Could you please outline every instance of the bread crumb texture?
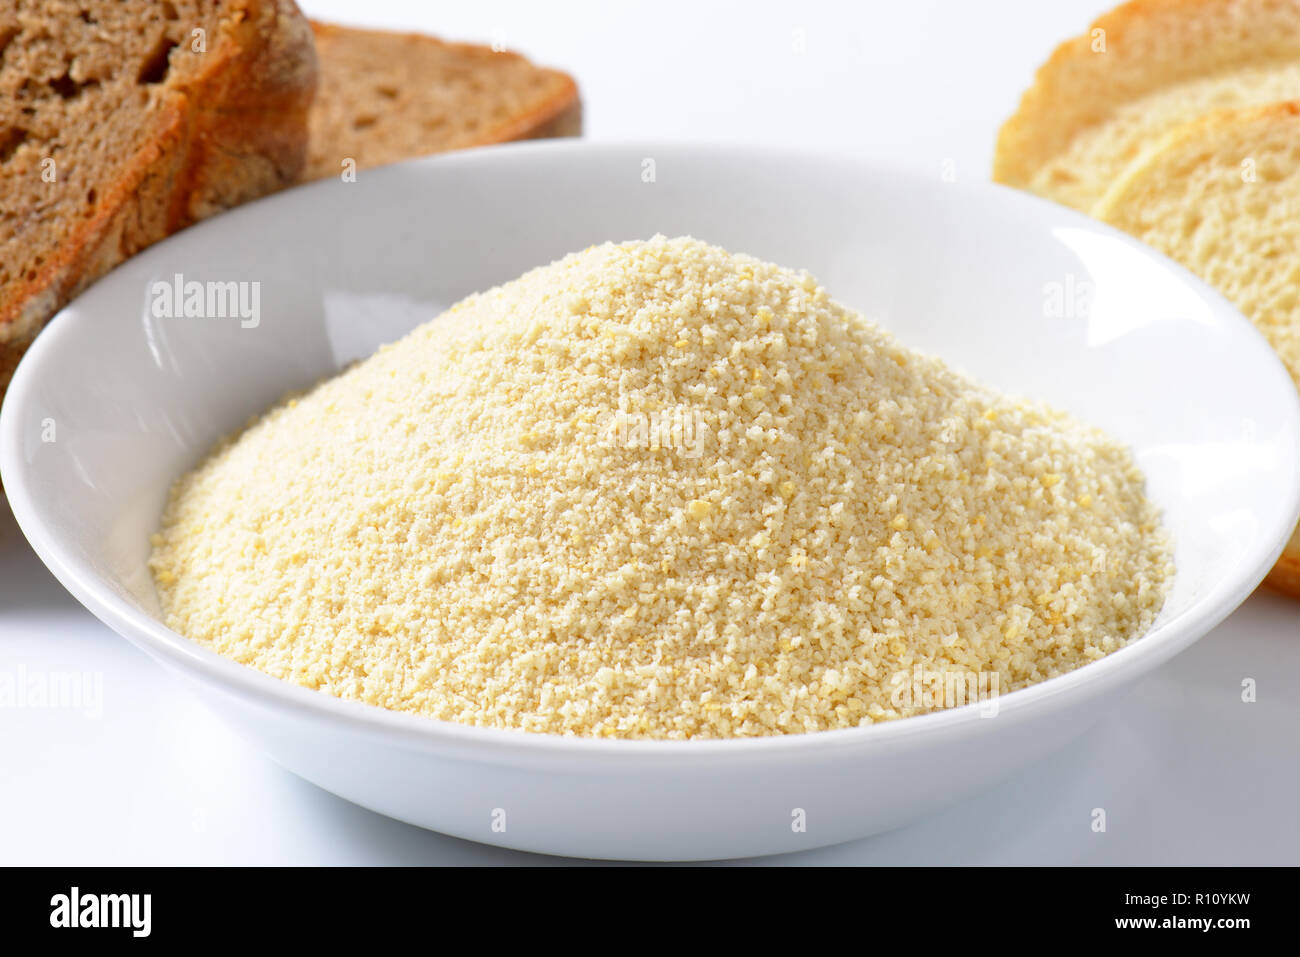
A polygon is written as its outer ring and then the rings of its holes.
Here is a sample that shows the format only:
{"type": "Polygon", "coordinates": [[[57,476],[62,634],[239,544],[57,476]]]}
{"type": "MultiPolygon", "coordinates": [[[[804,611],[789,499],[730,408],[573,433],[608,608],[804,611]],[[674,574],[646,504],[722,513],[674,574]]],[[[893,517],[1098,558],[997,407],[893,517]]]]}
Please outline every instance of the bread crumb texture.
{"type": "Polygon", "coordinates": [[[1224,73],[1187,80],[1151,91],[1131,101],[1117,105],[1106,119],[1078,131],[1063,151],[1039,169],[1027,185],[1035,193],[1087,212],[1132,163],[1141,159],[1144,151],[1168,132],[1215,110],[1267,104],[1300,96],[1300,62],[1246,67],[1224,73]]]}
{"type": "Polygon", "coordinates": [[[683,237],[595,246],[469,299],[362,363],[271,411],[174,486],[150,562],[169,626],[191,639],[276,677],[348,699],[466,724],[569,735],[674,739],[770,735],[859,726],[927,711],[927,702],[898,696],[899,677],[925,671],[995,674],[1002,693],[1063,673],[1110,653],[1145,632],[1160,608],[1172,570],[1169,549],[1130,455],[1106,436],[1046,407],[1002,397],[896,342],[891,335],[834,301],[811,277],[683,237]],[[691,441],[650,441],[610,422],[691,422],[691,441]]]}
{"type": "Polygon", "coordinates": [[[1300,389],[1300,262],[1294,254],[1300,243],[1300,104],[1285,102],[1247,110],[1219,111],[1182,126],[1153,145],[1142,162],[1132,165],[1095,207],[1092,215],[1127,232],[1181,263],[1220,291],[1256,325],[1285,364],[1300,389]]]}

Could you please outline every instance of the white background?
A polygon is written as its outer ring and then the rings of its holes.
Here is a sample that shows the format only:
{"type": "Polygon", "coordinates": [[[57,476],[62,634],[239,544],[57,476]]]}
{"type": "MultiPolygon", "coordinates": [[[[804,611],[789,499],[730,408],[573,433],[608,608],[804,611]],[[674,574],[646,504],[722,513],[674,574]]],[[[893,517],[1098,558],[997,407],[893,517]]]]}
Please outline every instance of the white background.
{"type": "MultiPolygon", "coordinates": [[[[861,3],[760,2],[429,2],[304,0],[304,10],[322,19],[433,32],[451,38],[500,43],[575,74],[583,91],[588,137],[839,147],[890,157],[939,174],[947,161],[960,179],[987,179],[995,132],[1055,43],[1084,29],[1103,6],[1076,0],[916,0],[861,3]]],[[[0,671],[88,672],[102,677],[102,705],[94,711],[0,708],[0,864],[337,863],[550,863],[547,859],[481,846],[412,828],[354,807],[281,770],[228,731],[153,663],[81,609],[40,565],[0,501],[0,671]]],[[[1300,604],[1260,592],[1207,638],[1138,686],[1123,704],[1085,737],[996,790],[906,829],[856,843],[782,858],[777,863],[1200,864],[1300,863],[1296,799],[1300,789],[1300,604]],[[1257,680],[1258,702],[1241,703],[1241,682],[1257,680]],[[1091,831],[1093,808],[1107,810],[1107,832],[1091,831]]]]}

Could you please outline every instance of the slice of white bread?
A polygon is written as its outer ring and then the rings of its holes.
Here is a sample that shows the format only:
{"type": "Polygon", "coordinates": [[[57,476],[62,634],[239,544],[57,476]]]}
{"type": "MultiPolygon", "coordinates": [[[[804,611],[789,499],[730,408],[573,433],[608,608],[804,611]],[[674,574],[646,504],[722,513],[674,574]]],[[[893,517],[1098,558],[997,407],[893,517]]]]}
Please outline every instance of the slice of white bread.
{"type": "MultiPolygon", "coordinates": [[[[1284,102],[1265,106],[1211,113],[1164,135],[1124,172],[1092,210],[1094,215],[1133,235],[1175,259],[1219,289],[1252,320],[1276,350],[1300,389],[1300,102],[1284,102]]],[[[1300,532],[1299,528],[1283,556],[1268,578],[1271,583],[1300,597],[1300,532]]]]}
{"type": "Polygon", "coordinates": [[[1300,0],[1133,0],[1099,17],[1085,34],[1061,44],[1039,71],[1016,112],[1001,128],[996,147],[993,178],[1087,212],[1145,147],[1171,129],[1211,111],[1300,98],[1300,0]]]}
{"type": "Polygon", "coordinates": [[[3,0],[0,4],[0,393],[20,355],[46,320],[81,289],[132,254],[202,217],[294,182],[301,174],[306,153],[307,114],[315,84],[315,57],[309,25],[291,0],[3,0]]]}
{"type": "Polygon", "coordinates": [[[313,22],[321,81],[310,116],[310,157],[305,179],[341,175],[348,161],[361,169],[447,150],[539,137],[577,135],[581,127],[581,106],[576,85],[568,74],[534,65],[520,55],[471,44],[449,43],[428,35],[360,29],[313,22]]]}

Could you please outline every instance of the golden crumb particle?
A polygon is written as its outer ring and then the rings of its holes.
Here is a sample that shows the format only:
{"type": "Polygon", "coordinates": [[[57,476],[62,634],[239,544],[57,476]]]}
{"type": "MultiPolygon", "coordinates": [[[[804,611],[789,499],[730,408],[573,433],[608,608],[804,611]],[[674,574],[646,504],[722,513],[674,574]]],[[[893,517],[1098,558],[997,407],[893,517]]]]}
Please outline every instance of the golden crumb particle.
{"type": "Polygon", "coordinates": [[[696,499],[688,503],[687,510],[688,514],[693,518],[698,520],[707,517],[711,512],[713,507],[711,503],[707,501],[696,499]]]}

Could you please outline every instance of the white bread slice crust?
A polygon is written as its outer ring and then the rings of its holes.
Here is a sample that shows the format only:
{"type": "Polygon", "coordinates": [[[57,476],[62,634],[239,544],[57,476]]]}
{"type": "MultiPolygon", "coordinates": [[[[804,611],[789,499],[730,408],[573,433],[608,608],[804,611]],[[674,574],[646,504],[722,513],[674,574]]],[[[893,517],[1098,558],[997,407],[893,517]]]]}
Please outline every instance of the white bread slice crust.
{"type": "Polygon", "coordinates": [[[1039,71],[1016,112],[1000,129],[994,161],[994,179],[1087,212],[1141,151],[1168,130],[1211,111],[1300,98],[1300,0],[1133,0],[1099,17],[1087,32],[1060,45],[1039,71]]]}
{"type": "MultiPolygon", "coordinates": [[[[1276,350],[1300,390],[1300,102],[1283,102],[1260,107],[1211,113],[1167,134],[1134,163],[1097,204],[1092,214],[1169,255],[1219,289],[1252,320],[1276,350]]],[[[1268,578],[1270,583],[1300,598],[1300,527],[1268,578]]]]}
{"type": "Polygon", "coordinates": [[[7,382],[18,358],[46,320],[81,289],[136,252],[198,219],[297,181],[306,156],[306,118],[315,84],[315,57],[309,25],[291,0],[10,0],[0,10],[0,391],[7,382]]]}
{"type": "Polygon", "coordinates": [[[450,43],[428,35],[360,29],[312,22],[320,65],[320,85],[310,116],[310,156],[305,178],[338,177],[348,159],[361,169],[453,149],[540,137],[578,135],[581,130],[581,105],[576,84],[568,74],[534,65],[520,55],[471,44],[450,43]]]}
{"type": "Polygon", "coordinates": [[[1300,527],[1298,527],[1283,553],[1266,578],[1266,583],[1281,592],[1300,599],[1300,527]]]}

